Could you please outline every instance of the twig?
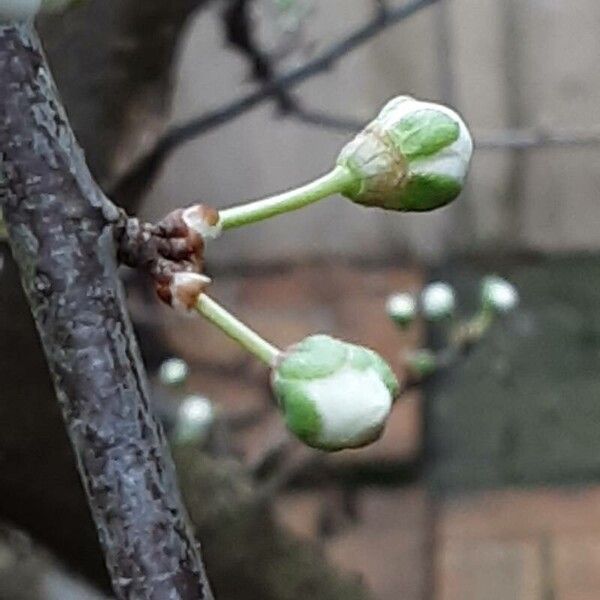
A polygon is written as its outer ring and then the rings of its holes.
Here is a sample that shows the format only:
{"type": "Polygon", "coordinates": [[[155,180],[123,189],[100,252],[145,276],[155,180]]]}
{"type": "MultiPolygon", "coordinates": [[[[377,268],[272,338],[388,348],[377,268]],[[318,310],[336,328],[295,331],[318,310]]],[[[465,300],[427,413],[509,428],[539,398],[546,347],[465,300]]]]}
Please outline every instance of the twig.
{"type": "MultiPolygon", "coordinates": [[[[222,13],[227,41],[234,47],[242,51],[247,57],[251,63],[253,77],[262,84],[271,83],[274,79],[274,70],[268,56],[261,48],[254,35],[249,10],[252,0],[229,0],[229,4],[222,13]]],[[[274,94],[281,111],[286,112],[291,110],[297,105],[294,99],[284,87],[280,86],[274,94]]]]}
{"type": "Polygon", "coordinates": [[[236,99],[216,109],[173,128],[162,137],[148,154],[135,164],[113,187],[110,194],[119,204],[125,199],[132,201],[142,196],[166,160],[175,149],[189,141],[231,121],[279,93],[282,88],[289,89],[333,67],[335,63],[350,52],[363,45],[385,29],[406,19],[422,9],[434,4],[440,0],[409,0],[401,6],[387,11],[383,19],[378,13],[372,20],[356,29],[345,38],[333,44],[317,57],[305,64],[277,77],[259,89],[236,99]]]}

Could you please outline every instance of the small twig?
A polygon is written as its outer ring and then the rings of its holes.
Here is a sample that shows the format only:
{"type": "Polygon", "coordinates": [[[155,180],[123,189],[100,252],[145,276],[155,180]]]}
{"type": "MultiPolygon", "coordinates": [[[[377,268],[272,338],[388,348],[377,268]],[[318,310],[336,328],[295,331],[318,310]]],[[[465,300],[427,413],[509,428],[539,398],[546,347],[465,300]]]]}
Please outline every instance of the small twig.
{"type": "MultiPolygon", "coordinates": [[[[274,70],[267,53],[262,50],[255,38],[249,12],[252,0],[231,0],[223,12],[223,19],[227,41],[235,48],[239,49],[249,60],[251,64],[253,77],[258,81],[264,84],[272,83],[274,79],[274,70]]],[[[276,88],[275,97],[281,111],[286,112],[291,110],[296,106],[296,102],[283,86],[276,88]]]]}
{"type": "Polygon", "coordinates": [[[367,42],[384,30],[406,19],[422,9],[434,4],[440,0],[410,0],[401,6],[387,11],[384,20],[377,14],[372,20],[353,31],[345,38],[333,44],[314,59],[275,78],[261,88],[231,101],[218,108],[171,129],[159,140],[152,150],[119,179],[112,188],[111,195],[118,203],[125,199],[131,202],[143,195],[166,160],[174,150],[187,142],[231,121],[279,93],[282,88],[289,89],[316,75],[326,71],[349,53],[367,42]]]}

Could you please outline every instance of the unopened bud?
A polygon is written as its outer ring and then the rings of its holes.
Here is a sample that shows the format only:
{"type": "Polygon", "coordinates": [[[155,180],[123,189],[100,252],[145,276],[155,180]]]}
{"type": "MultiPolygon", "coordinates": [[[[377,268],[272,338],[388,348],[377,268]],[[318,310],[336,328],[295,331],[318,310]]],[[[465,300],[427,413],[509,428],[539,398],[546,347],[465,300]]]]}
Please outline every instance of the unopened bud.
{"type": "Polygon", "coordinates": [[[421,298],[422,312],[426,319],[435,321],[449,317],[454,313],[456,306],[455,292],[451,286],[444,282],[436,282],[429,285],[423,290],[421,298]]]}
{"type": "Polygon", "coordinates": [[[409,293],[397,293],[389,297],[386,302],[386,312],[391,319],[402,327],[406,327],[414,321],[417,313],[417,303],[415,297],[409,293]]]}
{"type": "Polygon", "coordinates": [[[173,439],[176,444],[201,444],[205,442],[215,422],[216,414],[213,404],[210,400],[204,397],[196,395],[192,395],[184,399],[178,408],[176,417],[176,421],[173,433],[173,439]]]}
{"type": "Polygon", "coordinates": [[[519,300],[519,295],[517,289],[509,282],[497,276],[487,276],[482,283],[482,302],[484,307],[489,308],[499,313],[507,313],[514,309],[518,304],[519,300]]]}
{"type": "Polygon", "coordinates": [[[356,183],[344,192],[352,200],[361,204],[402,211],[427,211],[446,205],[457,197],[463,188],[473,149],[473,143],[467,127],[459,115],[445,106],[417,100],[409,96],[401,96],[389,101],[377,117],[343,149],[336,164],[347,168],[355,177],[356,183]]]}
{"type": "Polygon", "coordinates": [[[177,387],[182,385],[186,382],[189,375],[189,368],[186,362],[179,358],[172,358],[163,362],[160,367],[159,374],[159,379],[164,386],[171,387],[177,387]]]}
{"type": "Polygon", "coordinates": [[[309,446],[330,451],[364,446],[377,440],[382,433],[399,389],[398,381],[388,364],[372,350],[340,341],[325,335],[316,335],[307,338],[286,351],[272,374],[272,385],[288,427],[295,435],[309,446]]]}

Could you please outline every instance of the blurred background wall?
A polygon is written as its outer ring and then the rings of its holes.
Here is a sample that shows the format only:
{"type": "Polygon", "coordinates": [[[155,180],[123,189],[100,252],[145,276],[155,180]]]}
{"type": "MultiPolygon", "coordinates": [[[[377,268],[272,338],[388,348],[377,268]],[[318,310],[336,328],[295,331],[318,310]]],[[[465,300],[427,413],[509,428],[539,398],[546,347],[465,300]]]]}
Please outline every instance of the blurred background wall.
{"type": "MultiPolygon", "coordinates": [[[[519,150],[488,147],[505,137],[503,129],[590,136],[594,133],[600,104],[600,46],[597,33],[600,22],[600,4],[594,0],[567,2],[553,0],[456,0],[428,8],[344,58],[330,71],[298,87],[297,92],[307,106],[341,116],[367,121],[389,97],[401,93],[450,102],[466,117],[482,146],[475,156],[467,192],[452,207],[430,214],[391,217],[378,211],[358,210],[337,198],[306,211],[229,235],[211,264],[250,263],[331,256],[378,258],[407,253],[433,262],[442,260],[448,251],[487,249],[561,251],[598,249],[600,170],[589,167],[600,161],[600,144],[580,144],[519,150]]],[[[154,217],[201,195],[204,202],[225,206],[273,192],[308,179],[329,168],[342,144],[350,135],[279,118],[271,102],[178,150],[170,159],[145,205],[146,214],[154,217]]],[[[190,27],[181,52],[171,121],[178,124],[252,88],[247,65],[237,52],[224,51],[217,5],[202,13],[190,27]]],[[[308,43],[297,62],[317,53],[367,18],[373,6],[361,0],[330,0],[316,3],[308,24],[308,43]]]]}

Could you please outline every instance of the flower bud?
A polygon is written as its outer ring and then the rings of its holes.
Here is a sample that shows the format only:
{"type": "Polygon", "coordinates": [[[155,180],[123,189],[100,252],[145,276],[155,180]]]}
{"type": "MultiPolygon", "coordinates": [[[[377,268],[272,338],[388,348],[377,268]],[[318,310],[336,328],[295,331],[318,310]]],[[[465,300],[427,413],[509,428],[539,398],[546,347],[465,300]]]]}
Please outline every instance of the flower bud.
{"type": "Polygon", "coordinates": [[[340,341],[325,335],[316,335],[307,338],[287,350],[272,373],[272,386],[288,427],[297,437],[310,446],[329,451],[361,447],[377,440],[381,435],[399,389],[398,381],[388,364],[376,353],[369,349],[340,341]]]}
{"type": "Polygon", "coordinates": [[[515,287],[509,282],[497,276],[487,276],[482,283],[482,302],[484,307],[499,313],[508,313],[516,307],[519,301],[519,294],[515,287]]]}
{"type": "Polygon", "coordinates": [[[172,435],[173,439],[176,444],[186,444],[190,443],[199,444],[205,442],[215,422],[216,415],[214,406],[211,401],[204,397],[196,395],[192,395],[184,399],[178,408],[174,430],[172,435]]]}
{"type": "Polygon", "coordinates": [[[389,317],[400,326],[405,327],[412,323],[416,317],[417,311],[417,303],[415,297],[409,293],[398,293],[388,297],[386,304],[386,311],[389,317]]]}
{"type": "Polygon", "coordinates": [[[448,284],[444,282],[436,282],[429,285],[423,290],[421,298],[422,312],[426,319],[434,321],[443,319],[451,316],[454,312],[456,305],[455,293],[452,287],[448,284]]]}
{"type": "Polygon", "coordinates": [[[162,384],[167,387],[178,387],[182,385],[186,382],[189,375],[189,368],[187,363],[183,360],[179,358],[172,358],[167,360],[166,360],[160,365],[159,374],[159,379],[162,384]]]}
{"type": "Polygon", "coordinates": [[[445,106],[417,100],[409,96],[400,96],[388,102],[377,117],[343,149],[336,163],[350,170],[355,175],[356,181],[344,194],[356,203],[401,211],[428,211],[446,205],[457,197],[462,190],[472,154],[473,145],[469,130],[459,115],[445,106]]]}

